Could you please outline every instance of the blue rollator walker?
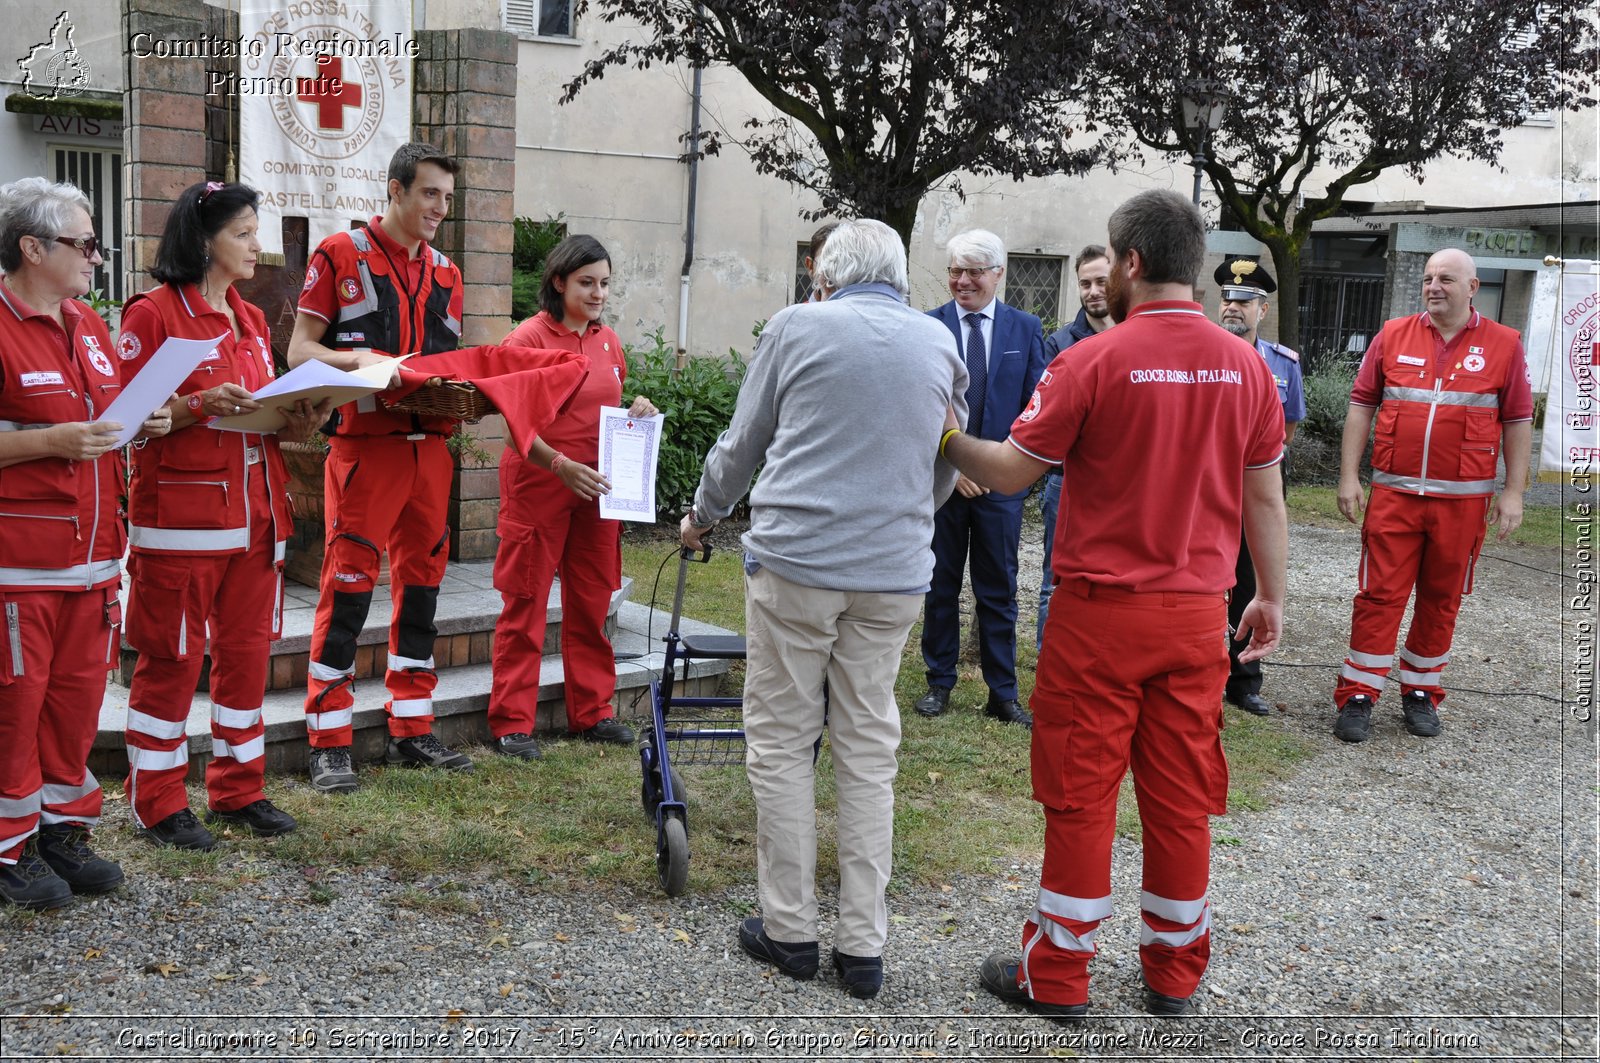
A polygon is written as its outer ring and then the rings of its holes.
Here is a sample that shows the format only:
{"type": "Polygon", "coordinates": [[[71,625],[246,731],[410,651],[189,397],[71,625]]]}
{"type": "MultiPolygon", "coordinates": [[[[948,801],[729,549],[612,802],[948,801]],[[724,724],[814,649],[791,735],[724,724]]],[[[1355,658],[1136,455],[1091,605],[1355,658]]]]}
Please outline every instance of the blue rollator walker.
{"type": "Polygon", "coordinates": [[[735,635],[681,635],[679,629],[689,562],[709,563],[710,547],[698,552],[686,547],[679,550],[679,567],[661,675],[651,680],[652,724],[639,746],[642,773],[641,796],[646,814],[654,818],[657,832],[657,865],[660,884],[669,897],[681,896],[686,886],[689,859],[686,790],[675,764],[728,764],[742,761],[744,745],[741,697],[691,696],[676,692],[678,663],[684,663],[683,682],[689,680],[689,663],[695,660],[745,660],[745,638],[735,635]]]}

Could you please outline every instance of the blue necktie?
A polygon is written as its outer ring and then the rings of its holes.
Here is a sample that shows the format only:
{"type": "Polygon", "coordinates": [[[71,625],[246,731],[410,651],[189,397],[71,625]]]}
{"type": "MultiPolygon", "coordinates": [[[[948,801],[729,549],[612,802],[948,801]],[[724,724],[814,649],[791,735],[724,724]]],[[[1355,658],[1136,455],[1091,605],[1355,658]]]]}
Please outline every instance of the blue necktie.
{"type": "Polygon", "coordinates": [[[971,329],[965,350],[965,359],[969,374],[969,385],[965,394],[968,411],[967,434],[981,435],[983,424],[983,411],[986,393],[987,377],[987,352],[981,329],[983,315],[969,312],[964,319],[971,329]]]}

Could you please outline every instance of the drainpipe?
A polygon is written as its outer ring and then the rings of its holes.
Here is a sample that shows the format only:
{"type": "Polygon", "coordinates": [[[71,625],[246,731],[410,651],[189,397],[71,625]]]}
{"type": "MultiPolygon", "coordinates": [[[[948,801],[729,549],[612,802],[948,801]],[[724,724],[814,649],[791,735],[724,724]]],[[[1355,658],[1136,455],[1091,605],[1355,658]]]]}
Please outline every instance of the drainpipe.
{"type": "MultiPolygon", "coordinates": [[[[680,276],[676,365],[680,370],[687,364],[688,354],[687,348],[690,293],[690,275],[694,257],[696,216],[702,86],[702,67],[696,64],[693,75],[691,128],[688,149],[690,153],[685,231],[685,253],[680,276]]],[[[703,6],[696,4],[696,33],[698,38],[700,20],[703,16],[703,6]]]]}

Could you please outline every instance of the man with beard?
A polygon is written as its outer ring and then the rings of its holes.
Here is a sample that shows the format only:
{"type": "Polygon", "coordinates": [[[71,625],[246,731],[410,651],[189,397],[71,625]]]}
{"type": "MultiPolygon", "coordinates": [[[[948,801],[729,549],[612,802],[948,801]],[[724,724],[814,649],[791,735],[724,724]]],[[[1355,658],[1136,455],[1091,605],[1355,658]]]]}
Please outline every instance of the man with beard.
{"type": "MultiPolygon", "coordinates": [[[[1258,328],[1268,308],[1267,296],[1276,290],[1275,280],[1255,258],[1239,258],[1222,263],[1213,275],[1220,288],[1219,319],[1223,328],[1255,346],[1272,373],[1285,420],[1284,442],[1286,449],[1306,414],[1302,375],[1297,352],[1259,337],[1258,328]]],[[[1253,715],[1264,716],[1271,714],[1271,704],[1261,696],[1262,677],[1259,661],[1241,661],[1238,656],[1247,643],[1229,638],[1230,675],[1224,693],[1227,702],[1253,715]]],[[[1247,542],[1241,537],[1235,585],[1230,597],[1228,616],[1230,632],[1238,628],[1244,607],[1255,593],[1254,569],[1247,542]]],[[[1289,458],[1285,450],[1285,471],[1289,458]]]]}
{"type": "Polygon", "coordinates": [[[1053,561],[1058,596],[1071,604],[1052,612],[1033,697],[1032,785],[1045,814],[1046,842],[1037,905],[1023,925],[1020,953],[995,952],[981,965],[980,982],[990,993],[1063,1022],[1083,1022],[1088,1011],[1089,971],[1099,925],[1112,912],[1111,859],[1121,779],[1132,766],[1142,830],[1141,962],[1147,1011],[1160,1016],[1186,1015],[1210,956],[1209,815],[1225,812],[1228,773],[1220,742],[1221,696],[1228,667],[1222,634],[1241,513],[1257,564],[1257,596],[1243,612],[1251,643],[1242,656],[1256,660],[1274,650],[1281,635],[1287,531],[1278,465],[1284,448],[1282,412],[1270,372],[1257,354],[1207,321],[1192,292],[1204,258],[1205,224],[1185,195],[1154,189],[1126,201],[1109,218],[1109,307],[1119,326],[1055,359],[1005,442],[969,437],[949,415],[942,450],[963,474],[997,491],[1015,490],[1060,463],[1068,495],[1085,500],[1064,523],[1053,561]]]}
{"type": "MultiPolygon", "coordinates": [[[[1105,293],[1110,271],[1110,262],[1104,246],[1090,244],[1081,251],[1074,262],[1081,305],[1079,313],[1072,322],[1049,336],[1046,341],[1047,357],[1053,357],[1079,341],[1102,332],[1114,325],[1105,293]]],[[[1054,538],[1062,484],[1062,470],[1055,466],[1046,475],[1041,510],[1044,530],[1042,572],[1036,633],[1036,650],[1042,649],[1043,634],[1054,583],[1051,573],[1054,538]]]]}

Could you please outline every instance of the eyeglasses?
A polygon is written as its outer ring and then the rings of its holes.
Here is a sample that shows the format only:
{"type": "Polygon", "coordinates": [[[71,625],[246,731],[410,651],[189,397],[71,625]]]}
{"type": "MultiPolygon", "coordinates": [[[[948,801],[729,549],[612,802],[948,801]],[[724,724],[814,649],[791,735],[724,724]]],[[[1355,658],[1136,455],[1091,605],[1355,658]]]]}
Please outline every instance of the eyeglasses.
{"type": "Polygon", "coordinates": [[[92,235],[84,237],[71,237],[59,236],[55,238],[55,242],[67,246],[74,248],[81,252],[86,259],[90,259],[103,250],[108,250],[101,245],[96,236],[92,235]]]}
{"type": "Polygon", "coordinates": [[[953,281],[961,279],[964,274],[969,280],[978,281],[983,275],[993,270],[999,270],[1001,266],[986,266],[982,267],[948,267],[947,272],[949,279],[953,281]]]}

